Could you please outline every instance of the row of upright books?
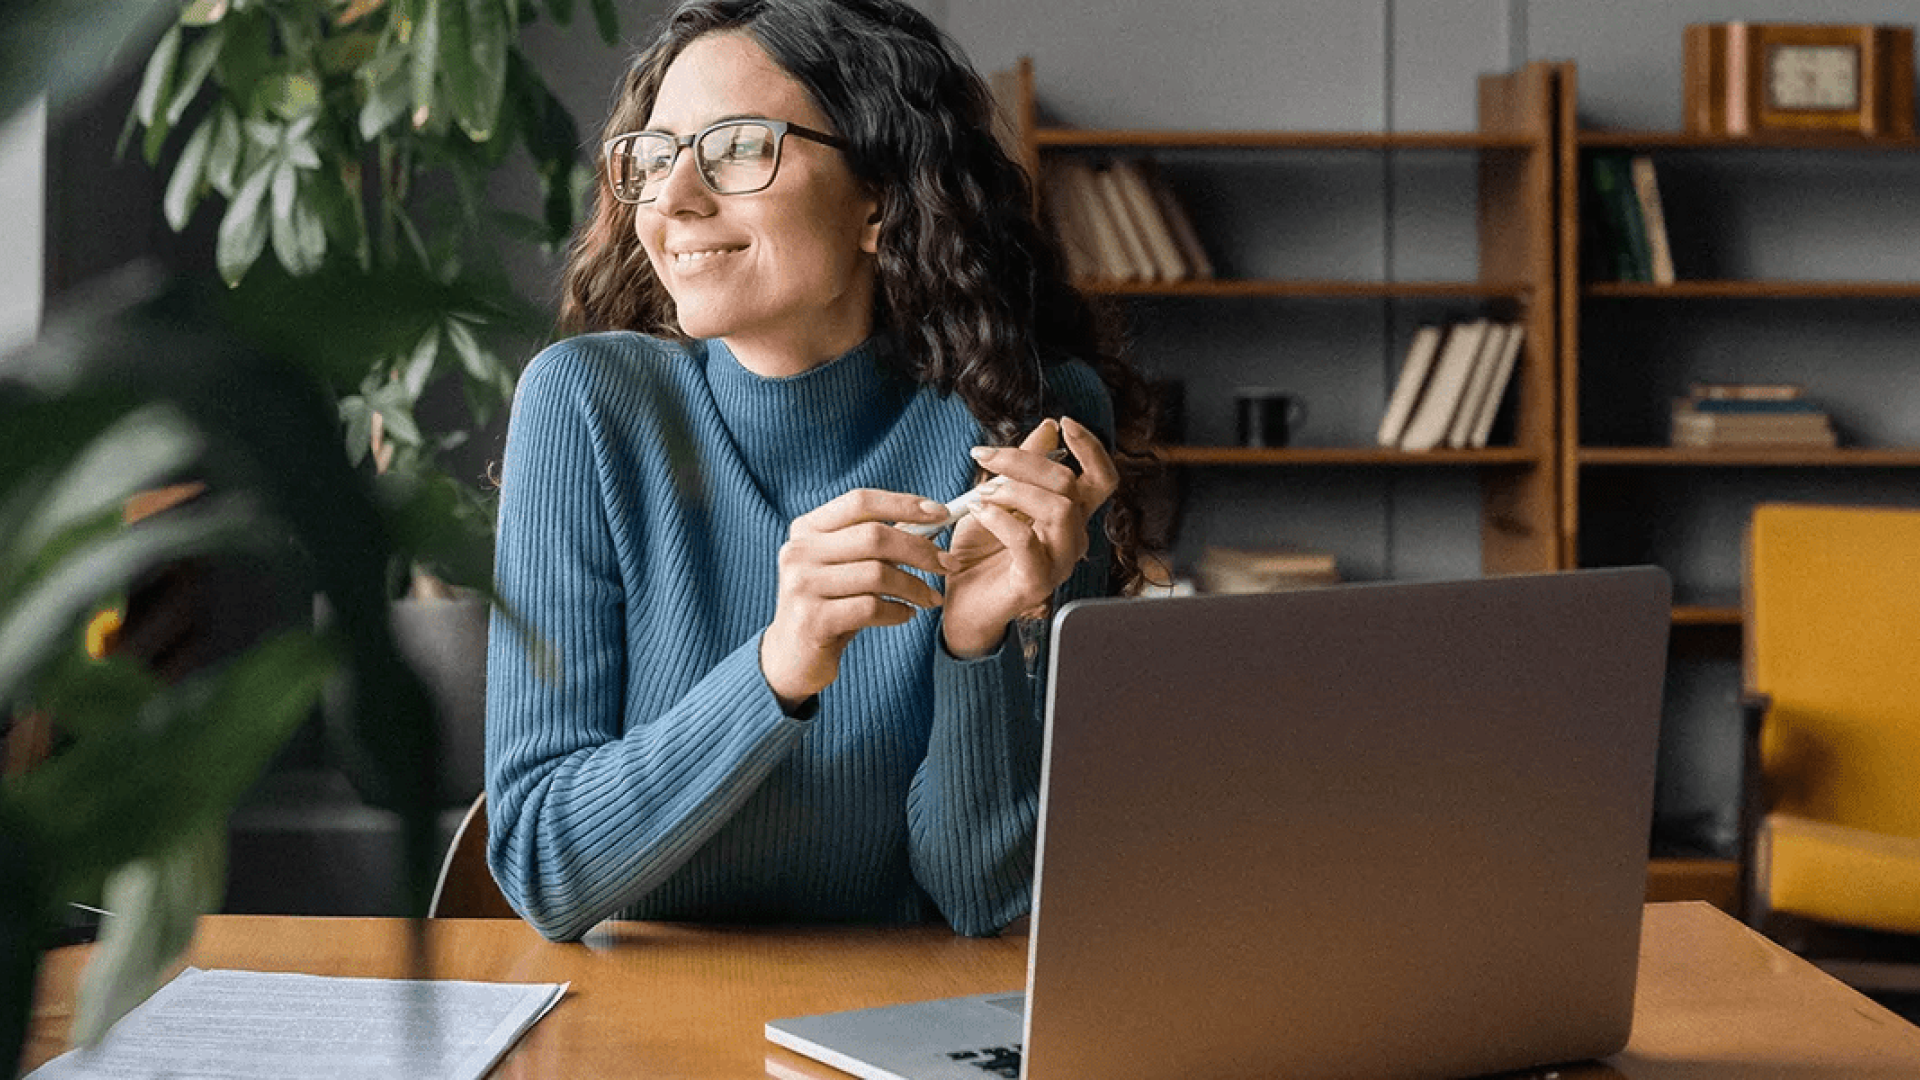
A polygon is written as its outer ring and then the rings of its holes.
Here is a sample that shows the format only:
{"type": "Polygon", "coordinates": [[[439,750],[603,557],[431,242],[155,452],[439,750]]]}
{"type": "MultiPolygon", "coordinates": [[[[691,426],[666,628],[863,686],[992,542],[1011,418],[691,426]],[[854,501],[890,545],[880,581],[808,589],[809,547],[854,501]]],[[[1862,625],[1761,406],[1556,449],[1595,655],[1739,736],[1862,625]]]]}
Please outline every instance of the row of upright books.
{"type": "Polygon", "coordinates": [[[1183,205],[1147,159],[1118,158],[1108,161],[1064,157],[1046,162],[1041,183],[1050,221],[1067,260],[1070,276],[1087,282],[1166,283],[1213,279],[1215,270],[1183,205]]]}
{"type": "Polygon", "coordinates": [[[1441,448],[1478,448],[1486,446],[1524,344],[1524,327],[1519,324],[1479,319],[1443,326],[1426,324],[1414,332],[1376,436],[1381,447],[1417,451],[1441,448]]]}
{"type": "Polygon", "coordinates": [[[1796,384],[1695,384],[1686,397],[1674,400],[1672,412],[1671,442],[1674,447],[1703,448],[1745,448],[1818,449],[1838,446],[1837,434],[1825,409],[1796,384]]]}
{"type": "Polygon", "coordinates": [[[1671,285],[1676,279],[1672,249],[1653,159],[1649,156],[1605,151],[1592,153],[1588,158],[1589,212],[1582,217],[1589,226],[1582,241],[1587,245],[1586,274],[1589,279],[1671,285]]]}

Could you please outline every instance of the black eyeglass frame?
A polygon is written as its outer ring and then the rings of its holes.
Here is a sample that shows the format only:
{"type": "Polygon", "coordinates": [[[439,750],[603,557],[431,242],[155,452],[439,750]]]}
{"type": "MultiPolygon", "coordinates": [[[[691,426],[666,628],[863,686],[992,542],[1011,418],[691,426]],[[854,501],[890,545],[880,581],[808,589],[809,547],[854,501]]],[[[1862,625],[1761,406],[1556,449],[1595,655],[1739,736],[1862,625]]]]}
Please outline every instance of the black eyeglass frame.
{"type": "Polygon", "coordinates": [[[613,178],[611,165],[615,145],[645,136],[669,140],[675,149],[663,178],[669,177],[681,154],[715,131],[726,127],[750,124],[765,126],[773,133],[773,159],[764,183],[749,189],[725,192],[718,190],[704,169],[700,168],[696,153],[696,173],[709,191],[718,196],[752,194],[769,188],[778,173],[785,137],[790,134],[845,152],[849,144],[840,137],[788,121],[759,117],[736,117],[718,121],[688,135],[678,136],[668,132],[644,129],[615,136],[603,143],[603,158],[609,165],[603,170],[610,191],[616,200],[629,205],[645,205],[657,200],[658,192],[651,197],[629,199],[623,196],[613,178]]]}

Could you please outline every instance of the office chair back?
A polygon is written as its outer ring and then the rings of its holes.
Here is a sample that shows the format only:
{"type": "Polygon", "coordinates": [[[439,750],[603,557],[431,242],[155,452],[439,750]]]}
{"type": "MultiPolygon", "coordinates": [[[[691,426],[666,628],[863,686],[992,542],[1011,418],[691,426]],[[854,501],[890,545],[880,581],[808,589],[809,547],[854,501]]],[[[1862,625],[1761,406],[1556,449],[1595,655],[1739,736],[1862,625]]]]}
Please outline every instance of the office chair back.
{"type": "Polygon", "coordinates": [[[1876,929],[1920,934],[1920,510],[1770,505],[1755,508],[1749,533],[1746,634],[1747,686],[1770,701],[1759,736],[1758,755],[1768,813],[1757,854],[1757,884],[1771,910],[1876,929]]]}
{"type": "Polygon", "coordinates": [[[519,918],[518,914],[510,905],[494,880],[487,862],[487,836],[486,794],[482,792],[477,796],[457,829],[449,846],[429,909],[429,918],[519,918]]]}

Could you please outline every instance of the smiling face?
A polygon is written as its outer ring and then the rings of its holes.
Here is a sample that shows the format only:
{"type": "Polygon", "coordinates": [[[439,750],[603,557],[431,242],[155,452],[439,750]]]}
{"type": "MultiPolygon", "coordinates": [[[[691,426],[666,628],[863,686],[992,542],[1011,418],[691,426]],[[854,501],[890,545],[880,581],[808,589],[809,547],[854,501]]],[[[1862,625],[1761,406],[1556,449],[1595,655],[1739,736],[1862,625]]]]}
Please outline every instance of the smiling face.
{"type": "MultiPolygon", "coordinates": [[[[679,325],[690,337],[721,337],[744,366],[766,377],[796,374],[831,360],[861,342],[871,331],[878,202],[857,183],[840,151],[790,134],[783,143],[777,175],[767,190],[743,195],[716,195],[700,180],[691,149],[682,151],[657,200],[635,208],[635,231],[655,272],[674,301],[679,325]]],[[[645,128],[685,136],[727,117],[759,117],[784,120],[826,132],[835,130],[804,88],[772,60],[758,42],[741,31],[711,33],[690,43],[667,69],[645,128]]]]}

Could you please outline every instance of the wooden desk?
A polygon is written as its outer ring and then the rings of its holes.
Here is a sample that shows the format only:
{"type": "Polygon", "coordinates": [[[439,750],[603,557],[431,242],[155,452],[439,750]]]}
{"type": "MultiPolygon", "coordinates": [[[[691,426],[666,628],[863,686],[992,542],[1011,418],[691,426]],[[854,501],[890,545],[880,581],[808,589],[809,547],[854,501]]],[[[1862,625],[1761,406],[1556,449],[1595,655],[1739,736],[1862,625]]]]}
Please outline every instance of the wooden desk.
{"type": "MultiPolygon", "coordinates": [[[[447,920],[435,924],[431,943],[436,976],[505,981],[572,981],[570,995],[530,1031],[495,1075],[506,1077],[738,1078],[765,1074],[843,1080],[843,1075],[764,1042],[763,1023],[770,1018],[933,997],[1010,990],[1023,983],[1027,942],[1020,934],[981,942],[957,938],[943,929],[716,928],[644,923],[609,924],[580,944],[551,945],[517,920],[447,920]]],[[[1920,1031],[1705,904],[1657,904],[1648,908],[1633,1041],[1626,1051],[1605,1063],[1556,1070],[1563,1080],[1908,1080],[1920,1075],[1920,1031]]],[[[235,917],[204,919],[189,960],[196,965],[348,975],[402,976],[404,925],[394,920],[235,917]]],[[[60,951],[48,957],[27,1060],[30,1068],[61,1050],[85,947],[60,951]]]]}

